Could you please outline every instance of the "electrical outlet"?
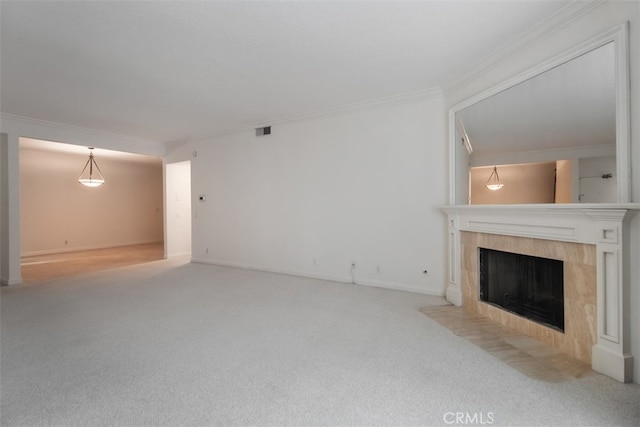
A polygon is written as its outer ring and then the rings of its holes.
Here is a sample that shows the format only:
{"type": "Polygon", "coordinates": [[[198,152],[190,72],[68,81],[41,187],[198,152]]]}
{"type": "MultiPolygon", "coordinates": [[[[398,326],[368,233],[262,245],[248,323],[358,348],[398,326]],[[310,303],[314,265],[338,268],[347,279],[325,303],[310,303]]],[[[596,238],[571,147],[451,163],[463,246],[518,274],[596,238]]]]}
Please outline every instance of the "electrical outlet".
{"type": "Polygon", "coordinates": [[[357,266],[356,261],[351,261],[351,269],[356,269],[357,266]]]}

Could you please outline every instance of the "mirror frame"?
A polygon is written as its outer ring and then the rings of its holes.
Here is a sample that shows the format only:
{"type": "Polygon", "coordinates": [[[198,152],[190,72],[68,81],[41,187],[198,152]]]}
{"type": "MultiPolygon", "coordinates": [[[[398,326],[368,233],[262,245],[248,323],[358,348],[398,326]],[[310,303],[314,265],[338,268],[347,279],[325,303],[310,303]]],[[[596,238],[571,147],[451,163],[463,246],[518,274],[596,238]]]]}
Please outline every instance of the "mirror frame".
{"type": "Polygon", "coordinates": [[[618,178],[617,187],[617,203],[629,203],[631,199],[631,169],[630,146],[630,98],[628,34],[630,24],[626,22],[599,35],[544,62],[475,95],[453,106],[449,110],[449,205],[456,205],[456,155],[458,143],[456,136],[456,126],[455,117],[457,112],[541,74],[549,70],[609,43],[614,43],[615,56],[616,124],[616,173],[618,178]]]}

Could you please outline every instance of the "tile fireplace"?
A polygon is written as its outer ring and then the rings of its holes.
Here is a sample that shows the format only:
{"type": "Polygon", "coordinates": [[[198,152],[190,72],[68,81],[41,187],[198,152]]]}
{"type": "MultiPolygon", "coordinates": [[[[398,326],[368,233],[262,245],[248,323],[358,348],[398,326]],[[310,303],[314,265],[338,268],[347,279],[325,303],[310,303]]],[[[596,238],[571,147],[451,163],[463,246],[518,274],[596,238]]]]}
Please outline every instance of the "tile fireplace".
{"type": "Polygon", "coordinates": [[[593,369],[622,382],[632,381],[633,356],[630,352],[629,321],[629,248],[628,235],[629,221],[640,209],[640,204],[582,204],[578,205],[485,205],[450,206],[442,209],[448,215],[449,259],[447,298],[453,304],[464,307],[465,311],[480,314],[548,344],[580,360],[591,364],[593,369]],[[481,275],[479,248],[562,261],[563,295],[563,328],[553,327],[482,300],[480,287],[481,275]]]}

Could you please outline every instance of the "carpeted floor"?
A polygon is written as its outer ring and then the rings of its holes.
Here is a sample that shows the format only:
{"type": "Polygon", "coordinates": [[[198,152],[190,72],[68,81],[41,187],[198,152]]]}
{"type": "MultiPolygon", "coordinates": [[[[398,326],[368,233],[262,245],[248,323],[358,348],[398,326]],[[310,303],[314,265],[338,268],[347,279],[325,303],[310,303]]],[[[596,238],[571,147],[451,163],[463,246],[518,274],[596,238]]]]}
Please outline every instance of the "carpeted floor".
{"type": "Polygon", "coordinates": [[[640,425],[640,385],[621,384],[599,374],[555,383],[531,379],[421,313],[421,307],[445,304],[442,298],[296,277],[195,264],[175,259],[1,289],[1,422],[2,426],[183,425],[361,425],[365,426],[479,424],[508,425],[640,425]]]}

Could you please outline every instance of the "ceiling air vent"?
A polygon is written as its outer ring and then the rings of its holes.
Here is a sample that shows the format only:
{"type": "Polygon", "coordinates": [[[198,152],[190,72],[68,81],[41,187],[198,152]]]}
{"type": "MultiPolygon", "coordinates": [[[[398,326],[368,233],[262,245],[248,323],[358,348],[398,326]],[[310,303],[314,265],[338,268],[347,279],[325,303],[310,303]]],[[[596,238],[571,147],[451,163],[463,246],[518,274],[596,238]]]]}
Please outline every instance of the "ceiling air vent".
{"type": "Polygon", "coordinates": [[[267,127],[256,128],[256,136],[269,135],[271,134],[271,126],[267,126],[267,127]]]}

